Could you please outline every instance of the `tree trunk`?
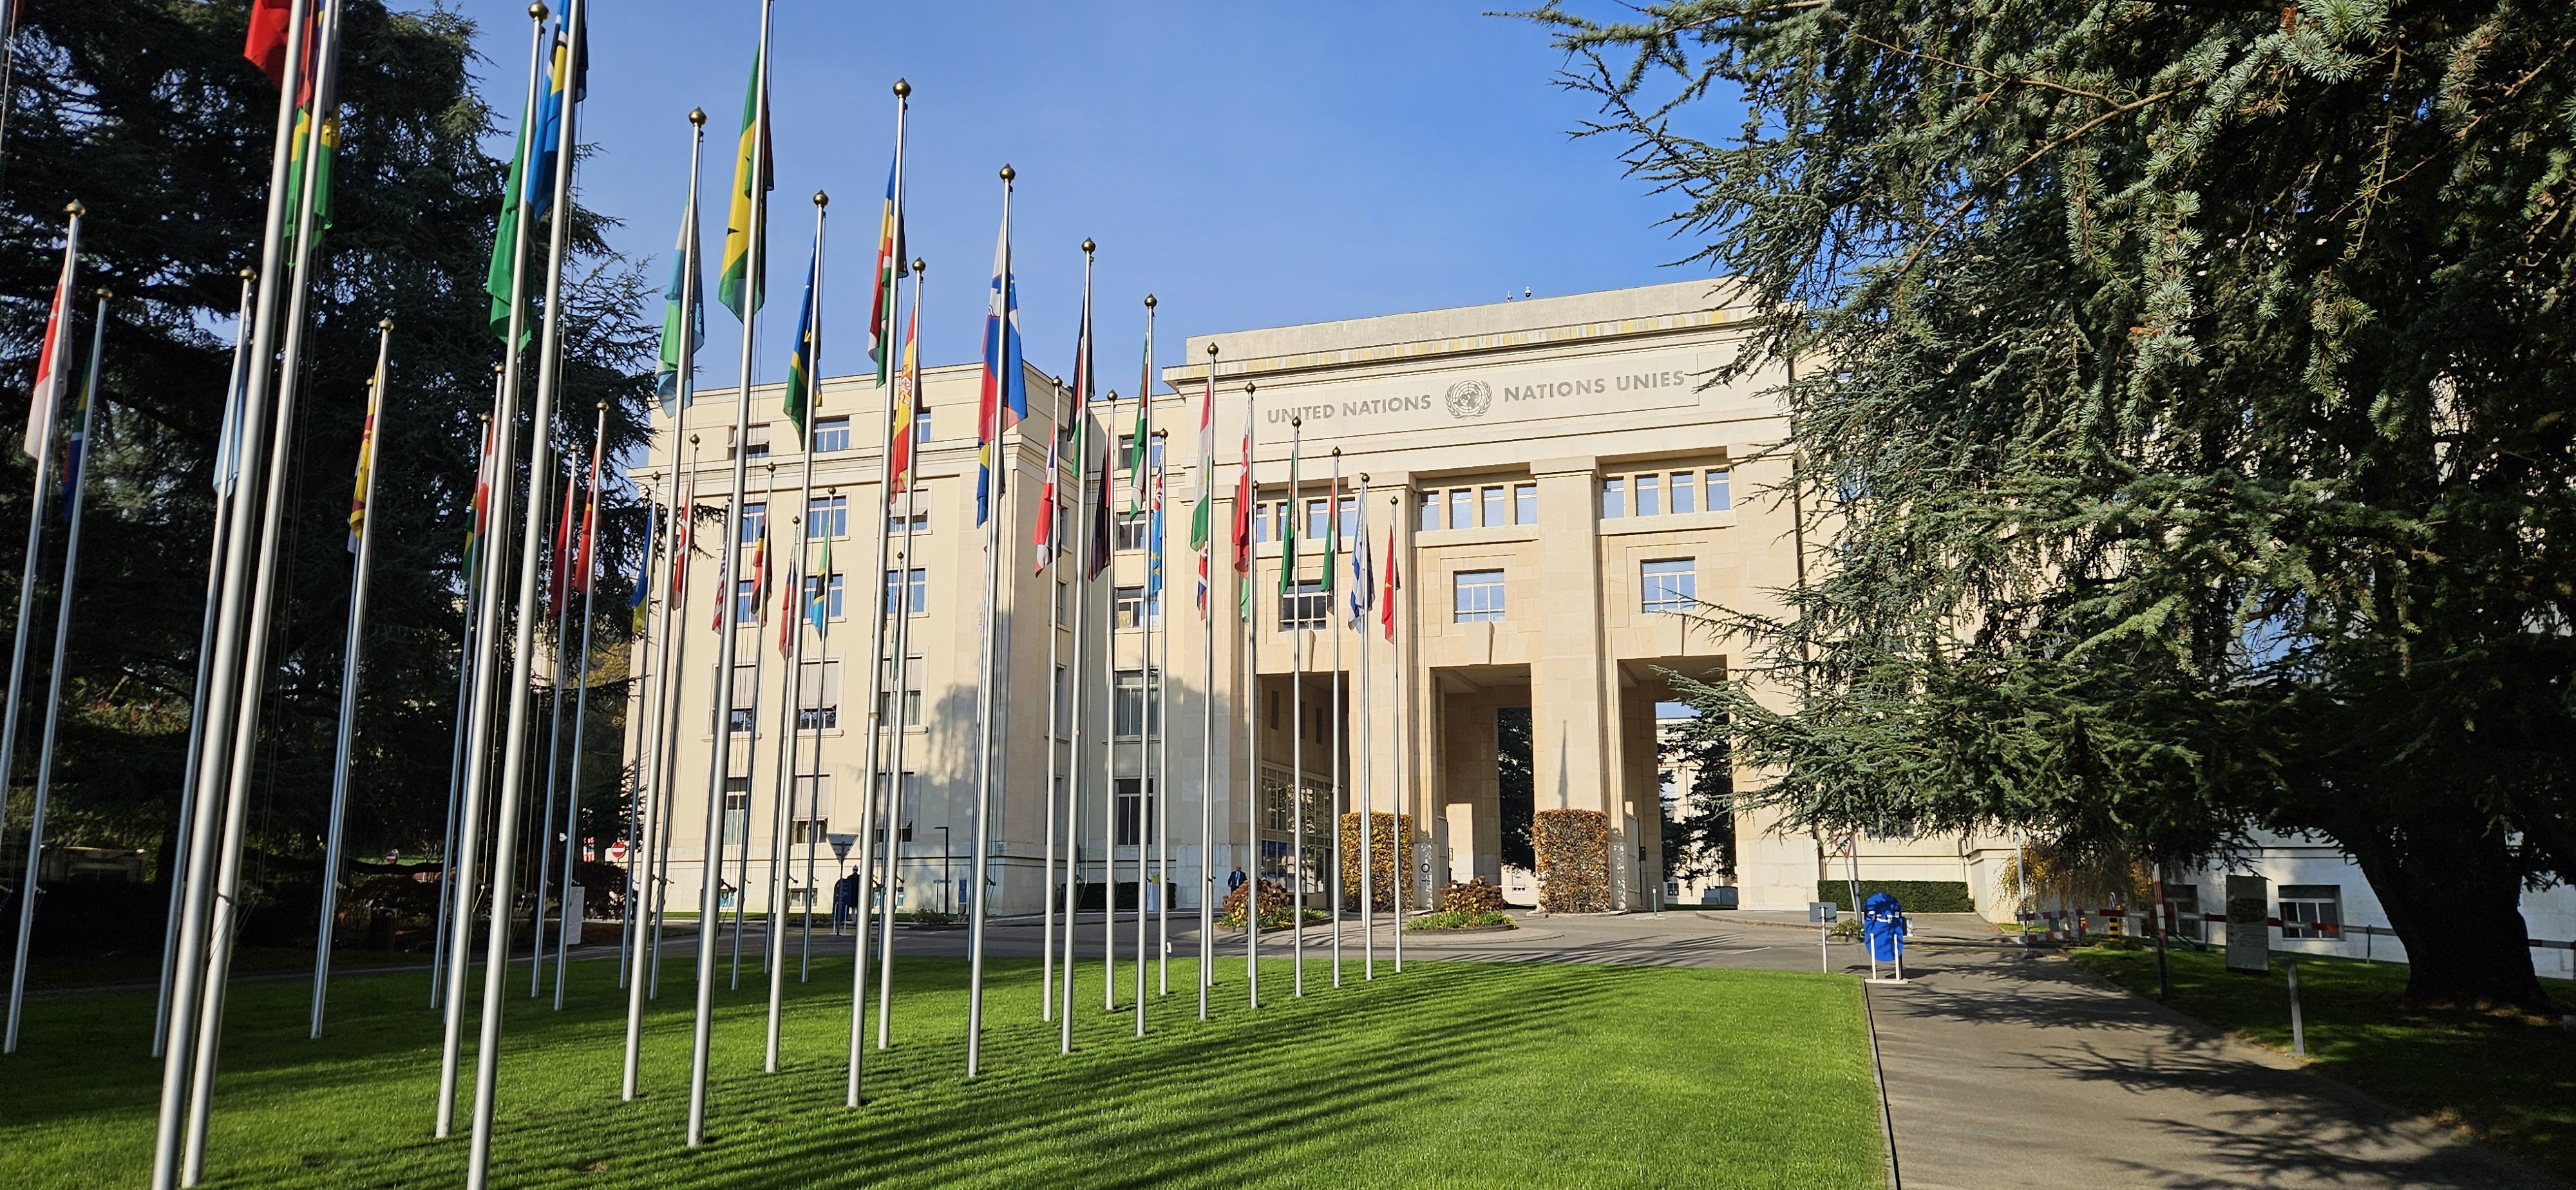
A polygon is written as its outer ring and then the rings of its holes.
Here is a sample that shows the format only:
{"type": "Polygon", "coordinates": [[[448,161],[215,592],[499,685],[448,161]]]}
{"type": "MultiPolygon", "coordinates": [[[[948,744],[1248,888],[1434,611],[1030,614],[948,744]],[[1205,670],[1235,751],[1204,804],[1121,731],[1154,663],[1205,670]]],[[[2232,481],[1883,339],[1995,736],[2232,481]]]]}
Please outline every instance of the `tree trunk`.
{"type": "Polygon", "coordinates": [[[2503,834],[2464,807],[2438,800],[2373,832],[2337,833],[2337,840],[2353,855],[2406,949],[2409,960],[2408,999],[2419,1004],[2507,1005],[2541,1012],[2551,1008],[2532,967],[2519,900],[2522,883],[2503,834]]]}

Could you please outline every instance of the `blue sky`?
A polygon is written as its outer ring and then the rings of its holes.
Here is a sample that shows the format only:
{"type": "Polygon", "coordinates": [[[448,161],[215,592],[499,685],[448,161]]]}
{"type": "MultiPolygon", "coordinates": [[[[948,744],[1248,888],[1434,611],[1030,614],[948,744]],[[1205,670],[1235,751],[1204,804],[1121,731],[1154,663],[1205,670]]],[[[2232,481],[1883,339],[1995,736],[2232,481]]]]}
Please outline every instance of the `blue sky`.
{"type": "MultiPolygon", "coordinates": [[[[1550,83],[1564,60],[1529,23],[1485,16],[1478,3],[1073,5],[1001,3],[894,5],[841,0],[777,0],[774,19],[775,249],[756,378],[782,379],[810,237],[812,192],[832,194],[823,370],[835,376],[864,369],[866,276],[893,138],[892,81],[902,75],[915,87],[908,134],[907,203],[912,252],[929,261],[924,362],[963,363],[977,354],[1005,161],[1018,170],[1013,233],[1029,358],[1053,373],[1067,370],[1079,306],[1082,238],[1100,243],[1095,279],[1103,384],[1131,390],[1147,291],[1160,299],[1159,362],[1178,363],[1183,335],[1495,301],[1528,288],[1541,296],[1682,279],[1696,272],[1663,266],[1689,252],[1659,224],[1672,203],[1622,175],[1613,143],[1566,137],[1592,107],[1550,83]]],[[[723,194],[757,32],[759,0],[610,0],[593,12],[591,89],[579,136],[595,148],[578,180],[581,201],[624,222],[612,243],[637,258],[668,259],[686,186],[688,109],[709,111],[704,184],[709,260],[721,249],[723,194]]],[[[529,46],[524,2],[449,0],[478,23],[484,94],[515,123],[529,46]]],[[[732,383],[739,330],[721,308],[711,310],[703,384],[732,383]]]]}

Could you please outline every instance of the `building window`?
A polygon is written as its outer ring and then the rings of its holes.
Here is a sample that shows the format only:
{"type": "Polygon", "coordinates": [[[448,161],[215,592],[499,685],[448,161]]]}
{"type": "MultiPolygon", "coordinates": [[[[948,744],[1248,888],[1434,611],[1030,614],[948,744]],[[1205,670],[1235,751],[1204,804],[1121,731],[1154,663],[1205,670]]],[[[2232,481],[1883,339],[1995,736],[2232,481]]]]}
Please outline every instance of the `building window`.
{"type": "Polygon", "coordinates": [[[1070,714],[1070,701],[1068,695],[1068,671],[1065,665],[1056,665],[1053,672],[1054,735],[1064,737],[1069,732],[1070,714]]]}
{"type": "Polygon", "coordinates": [[[817,453],[835,452],[849,449],[850,418],[843,416],[819,419],[814,423],[813,450],[817,453]]]}
{"type": "MultiPolygon", "coordinates": [[[[895,659],[887,656],[879,679],[877,716],[880,723],[892,722],[903,728],[917,728],[922,724],[924,659],[918,655],[905,659],[902,668],[902,703],[900,721],[895,720],[892,709],[885,702],[896,679],[895,659]]],[[[837,668],[831,681],[837,685],[837,668]]]]}
{"type": "MultiPolygon", "coordinates": [[[[913,809],[918,805],[921,794],[921,779],[919,773],[906,771],[902,776],[900,804],[892,808],[887,817],[898,823],[898,842],[911,842],[914,837],[913,809]]],[[[880,771],[877,775],[876,799],[881,810],[885,810],[892,774],[880,771]]]]}
{"type": "Polygon", "coordinates": [[[1639,475],[1634,478],[1634,515],[1640,517],[1660,515],[1661,477],[1656,475],[1639,475]]]}
{"type": "Polygon", "coordinates": [[[913,419],[914,443],[917,447],[925,447],[931,444],[934,438],[931,408],[924,406],[917,408],[913,419]]]}
{"type": "MultiPolygon", "coordinates": [[[[792,845],[812,847],[826,842],[827,824],[824,820],[809,818],[799,818],[790,821],[790,841],[792,845]]],[[[799,778],[800,785],[811,778],[799,778]]]]}
{"type": "Polygon", "coordinates": [[[2283,939],[2340,939],[2340,885],[2324,885],[2284,885],[2280,887],[2278,916],[2282,924],[2283,939]]]}
{"type": "Polygon", "coordinates": [[[810,498],[806,524],[806,536],[810,539],[825,537],[844,538],[848,536],[848,497],[840,495],[810,498]]]}
{"type": "Polygon", "coordinates": [[[1695,511],[1697,486],[1696,478],[1692,472],[1682,472],[1671,475],[1669,488],[1671,512],[1675,514],[1687,514],[1695,511]]]}
{"type": "Polygon", "coordinates": [[[1119,670],[1114,677],[1112,712],[1114,735],[1121,738],[1137,738],[1149,729],[1159,733],[1162,725],[1159,700],[1148,687],[1149,679],[1157,675],[1157,670],[1119,670]]]}
{"type": "Polygon", "coordinates": [[[745,503],[740,520],[739,539],[741,544],[749,545],[761,539],[765,533],[766,521],[766,503],[745,503]]]}
{"type": "Polygon", "coordinates": [[[1357,496],[1345,496],[1340,498],[1337,506],[1338,530],[1343,541],[1347,542],[1358,539],[1359,533],[1359,509],[1357,496]]]}
{"type": "Polygon", "coordinates": [[[1291,830],[1294,824],[1293,812],[1288,785],[1283,771],[1265,768],[1263,782],[1265,830],[1284,832],[1291,830]]]}
{"type": "Polygon", "coordinates": [[[752,731],[757,701],[757,685],[754,665],[743,664],[735,667],[730,693],[728,721],[728,734],[752,731]]]}
{"type": "Polygon", "coordinates": [[[745,841],[748,822],[750,777],[727,777],[725,788],[722,830],[722,845],[727,847],[740,846],[745,841]]]}
{"type": "Polygon", "coordinates": [[[1696,605],[1695,559],[1644,561],[1641,570],[1641,606],[1645,612],[1683,612],[1689,610],[1696,605]]]}
{"type": "Polygon", "coordinates": [[[1458,571],[1453,577],[1455,622],[1500,621],[1505,618],[1504,572],[1500,570],[1458,571]]]}
{"type": "Polygon", "coordinates": [[[1137,778],[1119,778],[1116,782],[1117,846],[1151,845],[1156,841],[1154,817],[1155,801],[1150,784],[1137,778]]]}
{"type": "Polygon", "coordinates": [[[1320,581],[1300,581],[1292,585],[1292,590],[1281,595],[1280,625],[1282,629],[1319,629],[1327,627],[1329,622],[1331,596],[1320,581]]]}
{"type": "Polygon", "coordinates": [[[798,689],[798,726],[800,730],[821,730],[838,728],[837,707],[840,697],[840,661],[828,660],[800,662],[798,689]]]}
{"type": "Polygon", "coordinates": [[[1114,516],[1113,550],[1122,552],[1143,550],[1149,545],[1149,513],[1141,508],[1117,512],[1114,516]]]}
{"type": "Polygon", "coordinates": [[[1521,525],[1535,525],[1538,519],[1538,486],[1534,483],[1516,484],[1513,490],[1514,510],[1514,523],[1521,525]]]}
{"type": "Polygon", "coordinates": [[[1448,527],[1452,529],[1475,528],[1475,507],[1473,489],[1452,489],[1448,494],[1449,512],[1448,527]]]}
{"type": "Polygon", "coordinates": [[[1280,707],[1281,701],[1278,692],[1271,690],[1268,694],[1266,719],[1268,729],[1275,732],[1279,729],[1280,721],[1280,707]]]}
{"type": "Polygon", "coordinates": [[[1142,586],[1116,587],[1113,592],[1113,628],[1128,629],[1155,627],[1160,625],[1160,594],[1149,600],[1142,586]]]}
{"type": "Polygon", "coordinates": [[[1069,584],[1060,580],[1055,585],[1054,622],[1057,627],[1064,627],[1070,624],[1069,605],[1069,584]]]}
{"type": "Polygon", "coordinates": [[[746,444],[745,456],[749,458],[756,459],[770,457],[769,426],[766,422],[749,426],[744,440],[746,444]]]}
{"type": "Polygon", "coordinates": [[[1485,486],[1481,491],[1481,499],[1484,525],[1491,527],[1509,524],[1505,503],[1505,488],[1500,485],[1485,486]]]}
{"type": "Polygon", "coordinates": [[[1326,537],[1329,527],[1328,500],[1323,498],[1310,498],[1304,501],[1304,514],[1302,536],[1305,540],[1319,542],[1326,537]]]}
{"type": "MultiPolygon", "coordinates": [[[[912,532],[927,532],[930,528],[930,500],[926,485],[915,485],[899,499],[893,501],[888,513],[888,528],[890,532],[899,533],[906,531],[908,513],[912,532]]],[[[844,532],[835,536],[846,536],[844,532]]]]}
{"type": "MultiPolygon", "coordinates": [[[[1126,434],[1118,436],[1115,457],[1116,474],[1133,482],[1133,466],[1134,434],[1126,434]]],[[[1160,467],[1164,461],[1164,438],[1154,437],[1149,440],[1146,464],[1149,474],[1160,467]]]]}
{"type": "Polygon", "coordinates": [[[844,576],[839,573],[826,576],[809,575],[804,578],[804,605],[800,613],[810,618],[812,606],[819,596],[823,602],[827,619],[836,620],[843,617],[844,576]]]}
{"type": "Polygon", "coordinates": [[[758,612],[756,584],[754,580],[745,579],[736,581],[734,622],[738,624],[753,622],[758,612]]]}
{"type": "Polygon", "coordinates": [[[1417,506],[1418,510],[1417,531],[1435,531],[1442,528],[1441,497],[1439,491],[1430,491],[1419,494],[1417,506]]]}
{"type": "Polygon", "coordinates": [[[1705,473],[1706,510],[1711,511],[1726,511],[1731,509],[1731,476],[1728,470],[1710,470],[1705,473]]]}
{"type": "Polygon", "coordinates": [[[1625,513],[1624,483],[1615,477],[1601,481],[1601,504],[1600,515],[1604,520],[1622,517],[1625,513]]]}
{"type": "Polygon", "coordinates": [[[910,568],[908,573],[891,570],[884,571],[883,606],[891,611],[901,607],[908,615],[925,615],[927,609],[926,568],[910,568]]]}

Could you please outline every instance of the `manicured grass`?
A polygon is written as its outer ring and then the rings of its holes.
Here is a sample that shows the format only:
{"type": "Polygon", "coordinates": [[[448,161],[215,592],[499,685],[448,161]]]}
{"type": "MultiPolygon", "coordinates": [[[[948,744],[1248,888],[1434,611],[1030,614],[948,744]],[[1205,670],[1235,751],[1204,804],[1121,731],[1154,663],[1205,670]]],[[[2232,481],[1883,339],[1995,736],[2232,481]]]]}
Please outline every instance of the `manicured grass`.
{"type": "MultiPolygon", "coordinates": [[[[642,1100],[618,1101],[624,1003],[607,963],[576,963],[568,1012],[510,993],[494,1163],[496,1186],[1621,1185],[1880,1187],[1885,1180],[1858,985],[1844,977],[1751,971],[1418,962],[1369,982],[1289,998],[1286,963],[1265,964],[1262,1008],[1245,1007],[1240,962],[1221,963],[1211,1022],[1196,1021],[1192,964],[1174,962],[1171,997],[1150,997],[1152,1034],[1134,1039],[1132,1006],[1104,1013],[1096,964],[1076,984],[1077,1053],[1058,1055],[1055,1026],[1038,1021],[1038,968],[1032,960],[995,960],[988,970],[983,1078],[963,1080],[965,963],[956,959],[898,958],[894,1049],[868,1052],[866,1109],[843,1109],[850,973],[848,959],[817,960],[810,985],[789,978],[782,1074],[760,1073],[766,979],[727,992],[719,969],[708,1145],[684,1148],[691,967],[670,965],[646,1025],[642,1100]]],[[[423,977],[403,972],[335,980],[328,1037],[305,1040],[306,984],[236,985],[209,1149],[209,1186],[454,1186],[463,1180],[471,1053],[456,1140],[430,1140],[440,1037],[423,977]]],[[[0,1067],[0,1143],[11,1187],[129,1186],[145,1181],[160,1067],[145,1056],[150,992],[47,999],[30,1005],[23,1050],[0,1067]]]]}
{"type": "MultiPolygon", "coordinates": [[[[2423,1010],[2404,1004],[2405,966],[2302,957],[2299,967],[2305,1038],[2311,1068],[2566,1175],[2576,1175],[2576,1037],[2557,1019],[2507,1011],[2423,1010]]],[[[2292,1045],[2286,976],[2277,953],[2269,976],[2227,973],[2221,953],[2170,952],[2171,1007],[2285,1053],[2292,1045]]],[[[2130,990],[2152,997],[2157,985],[2154,951],[2082,947],[2072,955],[2130,990]]],[[[2576,983],[2543,980],[2563,1011],[2576,1012],[2576,983]]]]}

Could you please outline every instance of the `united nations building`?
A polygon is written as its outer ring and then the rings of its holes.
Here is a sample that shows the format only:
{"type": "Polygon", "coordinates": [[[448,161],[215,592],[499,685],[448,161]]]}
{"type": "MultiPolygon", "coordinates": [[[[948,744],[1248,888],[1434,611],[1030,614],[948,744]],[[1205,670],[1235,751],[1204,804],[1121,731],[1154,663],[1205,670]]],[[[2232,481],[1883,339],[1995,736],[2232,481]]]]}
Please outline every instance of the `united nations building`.
{"type": "MultiPolygon", "coordinates": [[[[686,603],[662,615],[633,665],[675,680],[635,682],[629,758],[669,817],[669,903],[694,906],[702,886],[718,724],[709,712],[717,636],[715,539],[736,449],[749,452],[750,491],[729,572],[739,634],[723,775],[721,898],[766,909],[772,860],[785,860],[789,908],[808,906],[858,863],[874,720],[880,814],[892,815],[898,907],[963,910],[973,872],[980,708],[987,694],[998,718],[987,880],[994,914],[1038,912],[1051,834],[1069,803],[1082,884],[1135,886],[1139,860],[1168,856],[1176,909],[1255,871],[1284,880],[1302,859],[1309,889],[1330,869],[1336,788],[1345,811],[1402,815],[1413,894],[1471,876],[1524,891],[1514,847],[1548,811],[1592,811],[1609,908],[1637,908],[1665,895],[1662,843],[1670,774],[1658,751],[1658,710],[1675,706],[1671,675],[1724,674],[1724,644],[1680,614],[1703,605],[1767,612],[1799,576],[1792,517],[1765,495],[1785,465],[1756,455],[1784,434],[1769,374],[1709,385],[1752,328],[1725,288],[1694,282],[1188,338],[1185,360],[1157,377],[1146,466],[1166,475],[1166,516],[1131,509],[1135,394],[1100,394],[1091,429],[1115,442],[1107,569],[1084,589],[1085,518],[1070,457],[1057,481],[1070,542],[1062,563],[1041,572],[1032,547],[1064,385],[1028,368],[1029,417],[1005,436],[999,595],[988,595],[984,529],[976,525],[979,365],[926,369],[913,436],[917,485],[887,500],[876,439],[887,397],[871,375],[825,381],[814,434],[812,497],[798,508],[805,461],[774,389],[754,386],[746,440],[732,442],[735,393],[703,393],[636,476],[659,499],[692,466],[699,528],[686,603]],[[828,535],[833,574],[815,586],[829,629],[790,675],[748,577],[764,531],[773,575],[788,543],[804,537],[809,574],[828,535]],[[1247,432],[1253,456],[1248,632],[1232,543],[1247,432]],[[1205,619],[1189,518],[1204,482],[1215,498],[1205,619]],[[1351,615],[1355,585],[1384,591],[1390,562],[1398,579],[1392,614],[1351,615]],[[1214,474],[1201,476],[1199,418],[1214,358],[1214,474]],[[677,726],[669,755],[639,755],[663,718],[677,726]],[[881,594],[894,612],[882,645],[867,630],[881,594]],[[988,602],[998,646],[988,682],[983,640],[988,602]],[[1281,580],[1283,538],[1298,537],[1297,573],[1281,580]],[[1157,524],[1164,535],[1162,592],[1150,577],[1157,524]],[[872,646],[888,660],[865,682],[872,646]],[[795,752],[780,752],[792,708],[795,752]]],[[[1735,884],[1745,908],[1801,907],[1815,897],[1819,846],[1741,822],[1735,884]]]]}

